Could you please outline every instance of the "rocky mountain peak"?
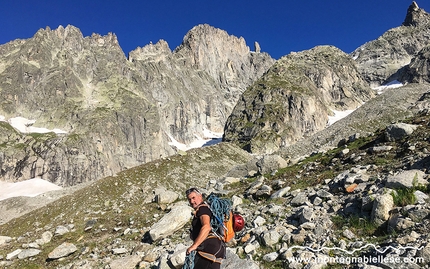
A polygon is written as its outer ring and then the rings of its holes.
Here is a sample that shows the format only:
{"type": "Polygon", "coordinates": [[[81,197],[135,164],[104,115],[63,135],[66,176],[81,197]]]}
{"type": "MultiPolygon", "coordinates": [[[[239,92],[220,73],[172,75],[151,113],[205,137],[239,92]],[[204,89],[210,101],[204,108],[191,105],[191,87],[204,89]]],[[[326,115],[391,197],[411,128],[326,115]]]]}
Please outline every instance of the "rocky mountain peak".
{"type": "Polygon", "coordinates": [[[160,40],[155,44],[151,43],[143,47],[139,47],[129,53],[129,58],[128,56],[129,61],[140,60],[144,60],[150,58],[155,60],[158,59],[158,60],[163,59],[166,55],[170,55],[172,53],[167,42],[164,40],[160,40]]]}
{"type": "Polygon", "coordinates": [[[427,24],[430,22],[430,15],[423,10],[418,5],[414,0],[410,6],[409,6],[405,20],[402,25],[407,26],[419,26],[427,24]]]}
{"type": "Polygon", "coordinates": [[[371,85],[371,87],[376,87],[395,80],[399,80],[399,70],[409,64],[419,51],[428,45],[430,34],[430,14],[418,7],[417,3],[413,2],[409,7],[403,25],[386,31],[382,36],[361,46],[351,53],[351,57],[357,62],[359,71],[371,85]]]}
{"type": "Polygon", "coordinates": [[[174,51],[190,59],[192,65],[200,69],[207,70],[214,79],[218,79],[220,67],[224,68],[232,59],[239,59],[248,58],[250,50],[243,38],[230,35],[225,31],[211,26],[207,24],[203,24],[194,27],[185,35],[182,44],[174,51]]]}
{"type": "MultiPolygon", "coordinates": [[[[165,156],[171,155],[196,140],[205,138],[205,130],[221,133],[227,117],[243,91],[275,62],[267,53],[250,53],[243,39],[228,35],[225,31],[206,25],[197,26],[188,33],[182,46],[172,52],[165,40],[131,51],[128,62],[115,34],[83,36],[79,29],[70,25],[52,30],[48,27],[40,30],[31,38],[0,46],[0,99],[2,103],[0,114],[8,120],[18,115],[27,119],[35,120],[37,125],[52,129],[58,128],[69,132],[61,137],[46,136],[39,140],[41,144],[56,143],[55,150],[40,154],[40,149],[35,150],[31,136],[25,146],[32,147],[27,152],[36,158],[26,157],[11,150],[0,161],[3,179],[12,181],[23,180],[37,176],[60,185],[71,185],[113,174],[121,170],[165,156]],[[71,166],[55,169],[61,173],[52,173],[46,170],[32,167],[50,167],[53,160],[59,164],[73,163],[80,172],[78,177],[71,166]],[[93,157],[102,165],[96,167],[91,164],[91,170],[83,169],[93,157]],[[18,161],[22,164],[16,173],[7,167],[15,167],[18,161]],[[178,142],[171,146],[170,141],[178,142]]],[[[13,133],[13,128],[7,128],[0,132],[2,138],[21,137],[25,140],[26,134],[13,133]]],[[[21,139],[11,139],[12,145],[21,139]]]]}

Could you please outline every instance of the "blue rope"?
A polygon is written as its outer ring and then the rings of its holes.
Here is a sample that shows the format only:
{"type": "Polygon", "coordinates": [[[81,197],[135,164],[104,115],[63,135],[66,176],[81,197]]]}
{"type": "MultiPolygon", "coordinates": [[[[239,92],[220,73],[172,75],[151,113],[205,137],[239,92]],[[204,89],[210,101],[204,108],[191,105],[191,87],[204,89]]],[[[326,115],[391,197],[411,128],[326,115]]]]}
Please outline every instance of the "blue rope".
{"type": "Polygon", "coordinates": [[[223,223],[229,220],[230,216],[230,212],[232,207],[232,202],[228,199],[222,199],[213,194],[210,194],[207,198],[207,200],[210,206],[210,208],[214,217],[215,218],[211,218],[211,225],[213,232],[216,232],[222,230],[219,228],[223,227],[225,228],[223,223]]]}
{"type": "Polygon", "coordinates": [[[192,251],[187,255],[186,256],[185,261],[183,266],[182,269],[193,269],[194,267],[194,261],[196,253],[196,251],[192,251]]]}

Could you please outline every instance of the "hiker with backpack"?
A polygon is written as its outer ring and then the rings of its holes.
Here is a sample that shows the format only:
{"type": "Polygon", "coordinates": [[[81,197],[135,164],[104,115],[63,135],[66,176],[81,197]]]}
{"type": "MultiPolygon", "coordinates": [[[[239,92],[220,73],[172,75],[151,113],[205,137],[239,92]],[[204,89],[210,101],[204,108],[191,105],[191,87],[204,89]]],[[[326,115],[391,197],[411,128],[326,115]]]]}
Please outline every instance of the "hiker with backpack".
{"type": "Polygon", "coordinates": [[[223,258],[225,257],[225,244],[219,236],[212,231],[211,223],[211,219],[213,216],[211,209],[204,201],[202,193],[197,188],[191,188],[185,192],[190,205],[195,211],[192,221],[192,227],[190,232],[190,236],[194,243],[186,250],[187,260],[183,268],[190,269],[219,269],[223,258]]]}
{"type": "Polygon", "coordinates": [[[226,248],[225,244],[234,238],[236,232],[240,231],[244,228],[245,222],[242,216],[238,214],[233,214],[232,209],[232,200],[225,198],[220,198],[211,193],[207,198],[207,201],[204,201],[202,193],[196,188],[191,188],[186,191],[186,196],[190,205],[195,211],[192,221],[192,227],[190,231],[190,236],[194,243],[186,251],[187,255],[183,269],[219,269],[222,261],[225,257],[226,248]]]}

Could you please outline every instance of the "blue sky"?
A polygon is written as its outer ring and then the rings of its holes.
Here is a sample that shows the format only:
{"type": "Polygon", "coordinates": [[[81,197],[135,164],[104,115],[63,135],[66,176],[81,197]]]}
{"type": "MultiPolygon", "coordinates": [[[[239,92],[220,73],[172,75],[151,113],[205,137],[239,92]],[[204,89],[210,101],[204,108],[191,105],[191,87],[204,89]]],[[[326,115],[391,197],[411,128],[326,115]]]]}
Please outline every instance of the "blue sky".
{"type": "MultiPolygon", "coordinates": [[[[378,37],[388,30],[401,25],[406,15],[407,8],[413,2],[409,0],[362,0],[358,1],[338,0],[305,0],[299,1],[277,0],[255,1],[219,0],[215,1],[205,0],[196,1],[186,0],[179,1],[161,0],[155,1],[136,0],[2,0],[0,4],[0,45],[18,38],[23,39],[32,37],[40,28],[49,27],[54,30],[60,25],[66,26],[70,24],[79,28],[85,37],[95,33],[105,35],[110,32],[115,33],[125,54],[138,47],[142,47],[151,42],[155,43],[160,39],[166,40],[172,50],[180,44],[185,34],[194,26],[205,23],[224,30],[233,35],[244,38],[253,51],[254,41],[258,41],[262,51],[266,52],[276,59],[293,51],[302,51],[318,45],[333,45],[348,53],[365,43],[378,37]]],[[[430,4],[428,0],[416,0],[417,4],[430,13],[430,4]]]]}

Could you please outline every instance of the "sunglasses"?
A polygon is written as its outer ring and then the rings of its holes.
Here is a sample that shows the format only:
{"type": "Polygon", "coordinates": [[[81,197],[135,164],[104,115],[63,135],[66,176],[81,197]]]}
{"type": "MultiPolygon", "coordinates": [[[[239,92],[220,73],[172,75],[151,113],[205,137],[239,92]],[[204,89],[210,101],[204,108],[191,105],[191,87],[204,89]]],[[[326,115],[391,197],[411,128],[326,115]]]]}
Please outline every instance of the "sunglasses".
{"type": "Polygon", "coordinates": [[[194,188],[191,188],[187,190],[186,190],[185,194],[188,196],[190,193],[195,192],[199,194],[201,194],[201,193],[198,189],[193,187],[194,188]]]}

